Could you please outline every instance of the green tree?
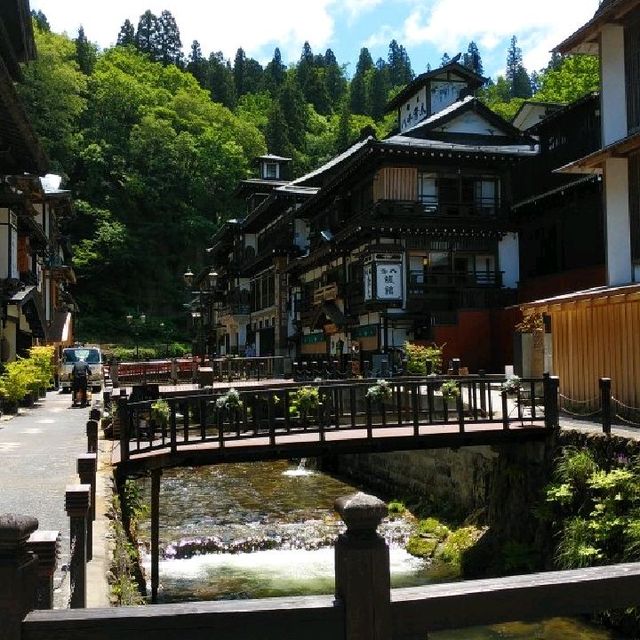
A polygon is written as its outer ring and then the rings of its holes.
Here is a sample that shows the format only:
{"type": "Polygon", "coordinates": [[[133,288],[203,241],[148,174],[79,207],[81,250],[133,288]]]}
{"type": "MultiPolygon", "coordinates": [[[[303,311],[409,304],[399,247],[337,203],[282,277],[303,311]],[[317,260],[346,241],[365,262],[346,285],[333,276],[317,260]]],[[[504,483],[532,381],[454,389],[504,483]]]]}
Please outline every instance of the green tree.
{"type": "Polygon", "coordinates": [[[331,49],[327,49],[324,56],[325,66],[325,83],[328,94],[332,104],[337,105],[345,95],[347,90],[347,82],[344,76],[344,70],[339,66],[334,53],[331,49]]]}
{"type": "Polygon", "coordinates": [[[483,66],[479,50],[475,42],[471,41],[468,46],[467,52],[463,54],[462,64],[473,71],[475,73],[479,75],[483,75],[483,66]]]}
{"type": "Polygon", "coordinates": [[[577,55],[564,58],[554,67],[548,68],[539,75],[539,88],[535,95],[536,100],[548,102],[568,103],[576,100],[590,92],[599,90],[600,81],[599,62],[597,57],[577,55]]]}
{"type": "Polygon", "coordinates": [[[288,127],[288,136],[291,143],[296,149],[303,152],[305,145],[305,134],[308,120],[307,109],[303,95],[296,78],[295,73],[288,74],[282,88],[279,97],[279,103],[288,127]]]}
{"type": "Polygon", "coordinates": [[[186,67],[187,71],[194,76],[202,88],[207,88],[208,68],[208,64],[202,53],[199,41],[195,40],[192,43],[186,67]]]}
{"type": "Polygon", "coordinates": [[[394,39],[389,44],[387,63],[389,68],[389,79],[392,86],[406,85],[413,79],[414,75],[411,65],[410,60],[405,48],[394,39]]]}
{"type": "Polygon", "coordinates": [[[281,53],[279,48],[275,48],[272,60],[266,66],[264,75],[266,88],[273,93],[281,86],[285,78],[286,67],[282,62],[281,53]]]}
{"type": "Polygon", "coordinates": [[[32,9],[31,15],[36,26],[39,31],[44,32],[50,32],[51,30],[50,25],[46,16],[41,10],[36,11],[32,9]]]}
{"type": "Polygon", "coordinates": [[[265,135],[268,151],[275,154],[286,156],[290,155],[292,151],[288,133],[288,126],[282,109],[278,101],[274,101],[269,112],[265,135]]]}
{"type": "Polygon", "coordinates": [[[343,100],[339,114],[339,120],[336,138],[336,149],[338,153],[340,153],[347,149],[352,143],[352,136],[350,123],[351,115],[349,108],[349,104],[347,100],[343,100]]]}
{"type": "Polygon", "coordinates": [[[77,38],[74,40],[76,51],[76,61],[81,71],[86,75],[91,75],[96,62],[97,52],[97,46],[87,40],[83,27],[79,26],[77,38]]]}
{"type": "Polygon", "coordinates": [[[373,119],[377,121],[382,119],[385,113],[387,99],[391,86],[389,75],[389,70],[388,66],[382,58],[379,58],[374,69],[372,71],[369,102],[370,100],[370,112],[373,119]]]}
{"type": "Polygon", "coordinates": [[[139,51],[148,55],[150,59],[155,61],[160,59],[159,38],[159,25],[157,16],[148,10],[140,16],[137,29],[135,36],[135,45],[139,51]]]}
{"type": "Polygon", "coordinates": [[[135,46],[136,42],[135,33],[135,29],[133,25],[129,19],[126,19],[121,28],[117,37],[117,46],[135,46]]]}
{"type": "Polygon", "coordinates": [[[369,51],[367,48],[361,48],[355,72],[350,87],[350,109],[352,113],[363,114],[370,114],[370,107],[368,99],[366,82],[365,78],[368,71],[374,68],[373,60],[369,51]]]}
{"type": "Polygon", "coordinates": [[[216,52],[210,54],[208,62],[209,67],[207,85],[211,98],[214,102],[219,102],[229,108],[235,108],[237,97],[232,69],[228,61],[225,61],[222,52],[216,52]]]}
{"type": "Polygon", "coordinates": [[[41,31],[36,33],[37,39],[38,57],[24,68],[25,82],[16,86],[26,106],[32,123],[53,163],[52,169],[67,176],[72,172],[77,151],[82,142],[81,123],[86,107],[87,78],[80,70],[76,61],[76,47],[73,41],[52,32],[41,31]]]}
{"type": "Polygon", "coordinates": [[[183,63],[183,58],[182,45],[179,28],[175,19],[170,11],[163,10],[157,21],[157,59],[165,66],[172,64],[181,67],[183,63]]]}

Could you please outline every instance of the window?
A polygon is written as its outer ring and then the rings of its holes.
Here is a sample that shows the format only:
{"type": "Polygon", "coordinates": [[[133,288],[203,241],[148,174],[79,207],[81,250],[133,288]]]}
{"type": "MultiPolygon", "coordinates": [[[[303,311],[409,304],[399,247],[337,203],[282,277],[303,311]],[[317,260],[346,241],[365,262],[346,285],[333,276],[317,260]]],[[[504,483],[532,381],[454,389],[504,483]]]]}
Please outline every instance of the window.
{"type": "Polygon", "coordinates": [[[437,182],[437,178],[436,174],[428,173],[419,173],[418,178],[418,200],[423,203],[427,212],[436,212],[438,204],[437,182]]]}
{"type": "Polygon", "coordinates": [[[264,163],[264,179],[278,179],[278,165],[275,163],[264,163]]]}

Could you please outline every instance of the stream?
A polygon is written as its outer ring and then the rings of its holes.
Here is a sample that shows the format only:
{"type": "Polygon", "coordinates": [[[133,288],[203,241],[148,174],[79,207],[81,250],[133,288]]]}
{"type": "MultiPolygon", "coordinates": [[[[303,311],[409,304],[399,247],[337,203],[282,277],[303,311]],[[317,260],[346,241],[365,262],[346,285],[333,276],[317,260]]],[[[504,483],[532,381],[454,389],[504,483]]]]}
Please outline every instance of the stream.
{"type": "MultiPolygon", "coordinates": [[[[261,598],[276,596],[330,594],[334,589],[333,542],[344,526],[332,509],[336,497],[355,493],[356,488],[328,475],[285,461],[164,470],[161,485],[160,510],[160,603],[201,600],[261,598]]],[[[607,631],[569,619],[553,619],[533,624],[516,623],[432,634],[429,640],[508,640],[513,639],[560,640],[611,640],[618,637],[607,631]]],[[[379,530],[390,546],[391,580],[393,588],[423,585],[437,580],[428,562],[409,555],[403,547],[414,526],[410,518],[386,519],[379,530]]],[[[141,523],[141,541],[149,548],[149,521],[141,523]]],[[[150,504],[150,482],[144,482],[143,499],[150,504]]],[[[145,569],[149,572],[149,557],[145,556],[145,569]]]]}

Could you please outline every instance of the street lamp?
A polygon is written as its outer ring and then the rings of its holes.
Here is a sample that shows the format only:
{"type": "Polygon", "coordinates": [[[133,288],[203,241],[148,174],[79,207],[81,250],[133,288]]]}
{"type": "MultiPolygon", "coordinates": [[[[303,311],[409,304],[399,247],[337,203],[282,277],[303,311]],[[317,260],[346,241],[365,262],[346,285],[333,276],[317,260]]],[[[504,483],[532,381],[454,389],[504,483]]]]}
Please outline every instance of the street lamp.
{"type": "Polygon", "coordinates": [[[136,360],[139,360],[139,341],[140,329],[146,322],[146,314],[141,314],[138,318],[134,318],[134,316],[129,314],[126,317],[127,324],[130,326],[133,332],[135,341],[136,356],[136,360]]]}
{"type": "Polygon", "coordinates": [[[206,326],[214,326],[212,315],[213,303],[214,295],[217,289],[219,275],[214,267],[210,267],[205,276],[203,273],[197,278],[197,289],[193,290],[194,284],[196,277],[189,267],[183,275],[183,279],[186,287],[193,295],[198,295],[198,307],[194,308],[193,302],[190,306],[192,308],[191,315],[193,327],[197,335],[193,344],[199,344],[201,364],[204,364],[205,360],[207,347],[206,332],[206,326]]]}

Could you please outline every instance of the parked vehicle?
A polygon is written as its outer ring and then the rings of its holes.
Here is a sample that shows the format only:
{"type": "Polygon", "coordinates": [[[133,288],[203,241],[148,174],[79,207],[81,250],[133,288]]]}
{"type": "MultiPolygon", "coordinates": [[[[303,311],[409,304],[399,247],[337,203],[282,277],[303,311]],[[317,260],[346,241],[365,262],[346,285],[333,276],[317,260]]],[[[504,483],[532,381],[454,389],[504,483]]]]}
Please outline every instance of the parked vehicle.
{"type": "Polygon", "coordinates": [[[104,377],[102,353],[99,347],[93,347],[81,346],[83,347],[64,348],[59,366],[59,381],[61,390],[66,391],[72,389],[72,371],[74,363],[80,360],[84,360],[89,366],[91,370],[87,386],[93,391],[97,392],[101,391],[104,377]]]}

